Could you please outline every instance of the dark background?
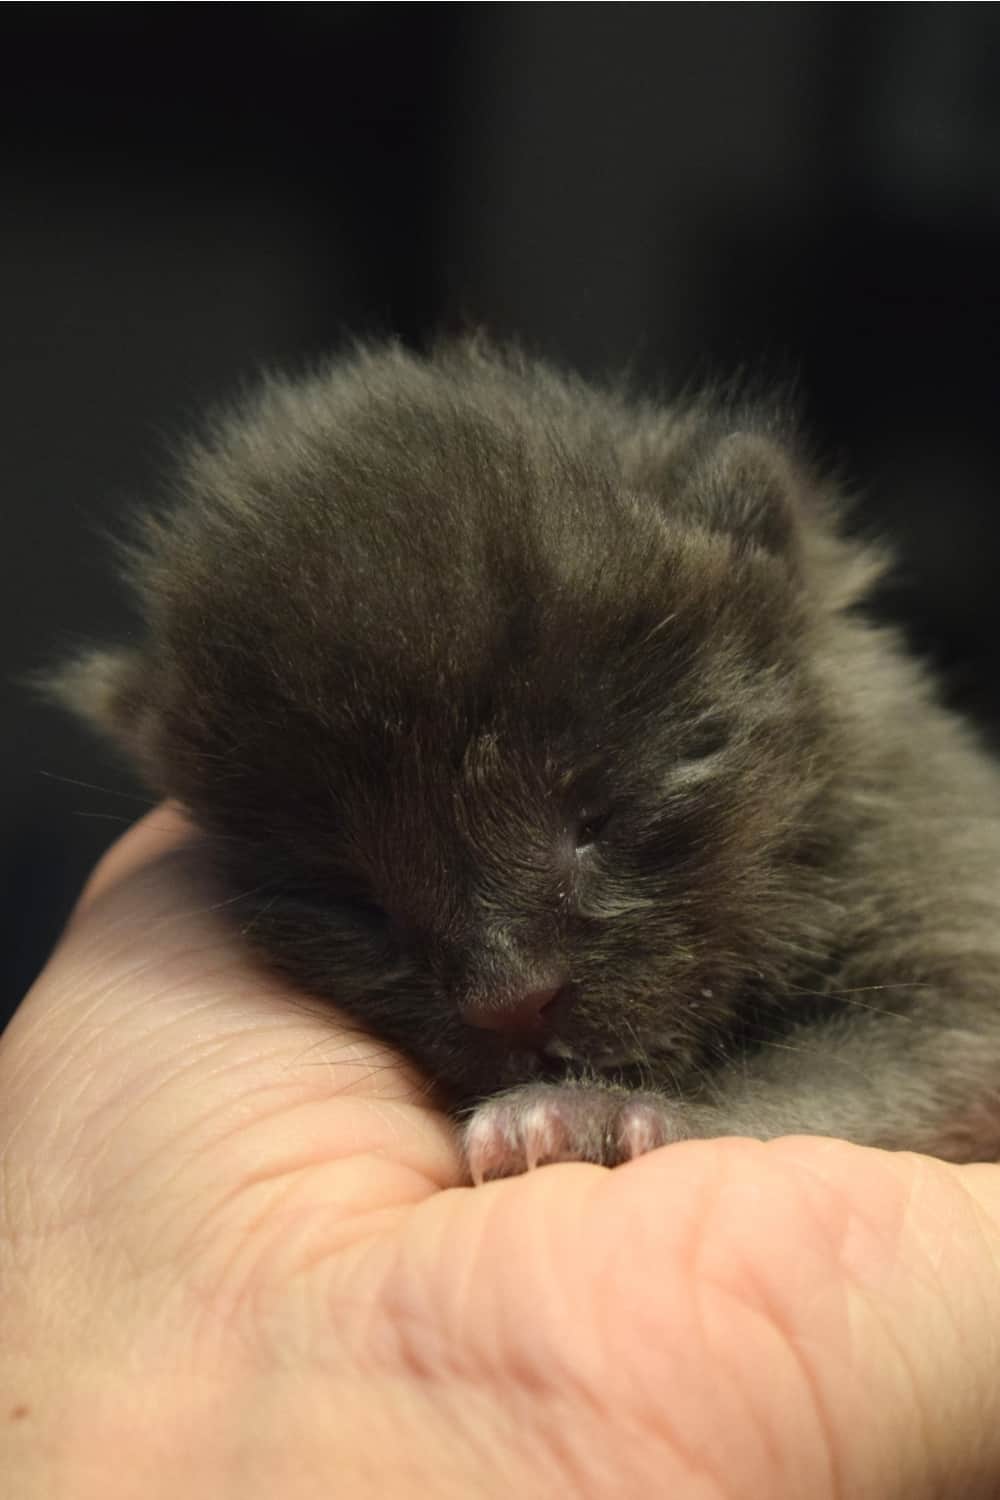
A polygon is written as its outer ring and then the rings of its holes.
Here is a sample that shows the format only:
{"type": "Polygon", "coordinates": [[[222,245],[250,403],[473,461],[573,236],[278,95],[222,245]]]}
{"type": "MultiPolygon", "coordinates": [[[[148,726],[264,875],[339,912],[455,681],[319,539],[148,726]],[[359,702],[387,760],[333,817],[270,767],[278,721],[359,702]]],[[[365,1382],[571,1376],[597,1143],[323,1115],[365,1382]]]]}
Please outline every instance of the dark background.
{"type": "Polygon", "coordinates": [[[295,366],[355,333],[395,332],[417,343],[433,328],[478,321],[591,371],[625,363],[671,383],[745,364],[799,377],[805,411],[820,448],[863,496],[862,517],[895,539],[901,568],[884,604],[947,669],[948,690],[992,732],[1000,719],[997,362],[1000,327],[1000,10],[977,4],[407,4],[15,5],[0,10],[0,332],[3,427],[0,877],[4,882],[0,1016],[32,980],[93,859],[142,805],[130,779],[74,725],[33,701],[15,679],[79,638],[121,634],[130,624],[99,532],[152,487],[170,434],[261,365],[295,366]]]}

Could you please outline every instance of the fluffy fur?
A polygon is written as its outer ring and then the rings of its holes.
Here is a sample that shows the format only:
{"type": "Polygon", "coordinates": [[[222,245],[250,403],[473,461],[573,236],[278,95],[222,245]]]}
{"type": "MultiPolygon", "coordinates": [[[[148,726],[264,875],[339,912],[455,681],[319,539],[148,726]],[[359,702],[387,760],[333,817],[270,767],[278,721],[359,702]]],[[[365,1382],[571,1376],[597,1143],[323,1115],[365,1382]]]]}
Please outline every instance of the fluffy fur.
{"type": "Polygon", "coordinates": [[[146,520],[129,569],[144,616],[144,638],[133,648],[92,653],[61,672],[58,691],[123,746],[156,791],[180,799],[207,834],[249,939],[311,995],[325,997],[414,1058],[471,1121],[466,1141],[478,1177],[568,1155],[610,1162],[685,1134],[814,1132],[963,1159],[994,1157],[1000,1148],[1000,776],[964,726],[938,705],[921,669],[857,608],[879,560],[837,533],[836,500],[776,413],[707,397],[667,408],[592,386],[473,340],[418,359],[393,346],[365,350],[298,384],[274,380],[185,452],[168,506],[146,520]],[[529,1038],[504,1023],[530,993],[553,996],[529,1038]]]}

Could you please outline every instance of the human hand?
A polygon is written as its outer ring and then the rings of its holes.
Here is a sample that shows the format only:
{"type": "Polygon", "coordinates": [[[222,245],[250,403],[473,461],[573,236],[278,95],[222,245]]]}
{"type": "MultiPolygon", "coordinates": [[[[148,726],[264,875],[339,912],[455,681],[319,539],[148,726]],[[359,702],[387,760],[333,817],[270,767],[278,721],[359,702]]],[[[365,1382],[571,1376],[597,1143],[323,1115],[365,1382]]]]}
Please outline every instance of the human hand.
{"type": "Polygon", "coordinates": [[[670,1146],[614,1170],[570,1163],[473,1189],[464,1187],[451,1131],[406,1066],[325,1010],[312,1009],[260,971],[203,892],[189,830],[163,808],[129,833],[100,866],[49,965],[0,1043],[0,1473],[15,1500],[342,1496],[697,1497],[702,1500],[994,1498],[1000,1491],[997,1376],[1000,1341],[1000,1174],[995,1167],[959,1167],[815,1139],[699,1141],[670,1146]]]}

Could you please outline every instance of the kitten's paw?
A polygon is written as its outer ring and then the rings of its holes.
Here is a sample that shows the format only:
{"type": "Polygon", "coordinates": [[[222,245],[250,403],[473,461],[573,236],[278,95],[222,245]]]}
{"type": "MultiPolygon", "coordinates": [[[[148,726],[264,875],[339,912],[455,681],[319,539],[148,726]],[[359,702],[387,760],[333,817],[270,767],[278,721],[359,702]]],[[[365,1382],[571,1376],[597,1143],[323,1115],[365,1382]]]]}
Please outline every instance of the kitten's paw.
{"type": "Polygon", "coordinates": [[[486,1101],[475,1110],[464,1130],[464,1150],[473,1183],[517,1174],[544,1164],[578,1160],[614,1166],[688,1135],[679,1112],[663,1096],[598,1086],[538,1084],[527,1085],[486,1101]]]}

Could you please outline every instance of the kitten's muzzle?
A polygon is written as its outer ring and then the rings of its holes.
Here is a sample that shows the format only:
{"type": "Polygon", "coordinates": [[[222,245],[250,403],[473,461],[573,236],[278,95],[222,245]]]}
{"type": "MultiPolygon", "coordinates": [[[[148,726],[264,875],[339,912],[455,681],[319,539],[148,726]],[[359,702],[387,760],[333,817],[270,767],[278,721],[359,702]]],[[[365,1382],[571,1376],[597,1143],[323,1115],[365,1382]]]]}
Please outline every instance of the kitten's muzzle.
{"type": "Polygon", "coordinates": [[[527,991],[496,999],[467,1001],[460,1006],[461,1018],[469,1025],[478,1029],[495,1032],[522,1045],[540,1046],[551,1032],[554,1023],[560,1020],[572,1002],[570,987],[565,983],[527,991]]]}

